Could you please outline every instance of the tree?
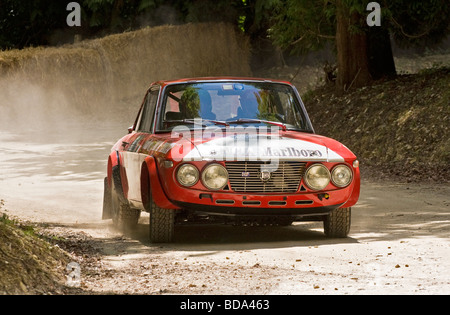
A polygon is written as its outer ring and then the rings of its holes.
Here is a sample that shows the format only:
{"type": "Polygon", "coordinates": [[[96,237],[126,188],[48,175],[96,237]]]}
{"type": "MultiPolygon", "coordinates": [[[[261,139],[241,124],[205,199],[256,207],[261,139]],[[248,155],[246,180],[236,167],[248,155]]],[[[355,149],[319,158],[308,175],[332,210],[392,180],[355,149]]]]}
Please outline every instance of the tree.
{"type": "Polygon", "coordinates": [[[370,81],[369,60],[368,55],[367,36],[366,32],[362,29],[362,23],[363,17],[358,10],[349,6],[345,0],[336,0],[336,34],[337,64],[338,68],[337,87],[341,90],[346,90],[352,87],[359,87],[367,85],[370,81]]]}
{"type": "Polygon", "coordinates": [[[47,44],[49,39],[49,35],[51,31],[64,26],[66,22],[67,13],[66,8],[67,3],[59,2],[61,1],[43,0],[30,1],[26,0],[0,0],[0,49],[21,48],[28,46],[47,44]]]}
{"type": "Polygon", "coordinates": [[[65,23],[68,14],[67,5],[70,1],[39,0],[32,1],[28,0],[0,0],[0,49],[21,48],[29,46],[62,44],[66,43],[52,40],[54,34],[59,33],[68,43],[72,40],[75,33],[87,38],[140,28],[144,16],[150,19],[155,17],[151,14],[158,7],[164,4],[174,5],[175,0],[168,1],[162,0],[85,0],[75,1],[81,5],[82,13],[82,27],[72,28],[65,23]]]}
{"type": "Polygon", "coordinates": [[[382,6],[382,26],[369,27],[366,22],[368,0],[278,0],[274,4],[272,9],[274,13],[271,22],[270,36],[276,44],[295,53],[302,53],[322,48],[326,42],[331,41],[335,43],[338,65],[337,88],[342,91],[354,87],[359,87],[369,84],[372,80],[388,75],[395,75],[395,69],[390,42],[390,35],[403,45],[410,44],[436,43],[443,39],[448,32],[449,25],[450,3],[446,0],[432,0],[428,1],[410,0],[403,0],[383,1],[382,6]]]}

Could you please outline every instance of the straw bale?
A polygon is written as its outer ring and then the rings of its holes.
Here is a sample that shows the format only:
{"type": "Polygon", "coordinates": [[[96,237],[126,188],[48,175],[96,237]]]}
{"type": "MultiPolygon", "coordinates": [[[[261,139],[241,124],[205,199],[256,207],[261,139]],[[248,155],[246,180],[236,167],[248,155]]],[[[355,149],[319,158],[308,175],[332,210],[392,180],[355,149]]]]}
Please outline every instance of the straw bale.
{"type": "Polygon", "coordinates": [[[58,107],[65,111],[79,112],[90,115],[97,115],[113,108],[118,112],[138,107],[146,88],[155,80],[217,75],[250,76],[251,72],[249,64],[250,52],[248,41],[230,25],[221,23],[217,24],[205,23],[173,26],[169,25],[112,35],[99,39],[83,41],[75,44],[48,48],[40,47],[18,50],[0,51],[0,110],[4,111],[0,118],[0,122],[10,114],[18,120],[20,106],[29,106],[29,102],[24,101],[25,94],[34,93],[31,97],[36,107],[46,107],[41,111],[49,115],[58,111],[58,107]]]}

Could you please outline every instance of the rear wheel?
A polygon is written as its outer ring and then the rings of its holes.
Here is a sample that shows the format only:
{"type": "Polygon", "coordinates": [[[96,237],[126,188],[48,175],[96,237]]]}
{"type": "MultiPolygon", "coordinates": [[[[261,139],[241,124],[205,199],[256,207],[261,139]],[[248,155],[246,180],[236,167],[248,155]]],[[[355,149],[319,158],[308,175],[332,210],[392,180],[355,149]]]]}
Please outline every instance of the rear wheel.
{"type": "Polygon", "coordinates": [[[111,191],[111,205],[112,219],[115,227],[122,231],[129,231],[133,229],[137,226],[138,221],[140,217],[140,210],[132,208],[126,203],[120,200],[113,183],[111,191]]]}
{"type": "Polygon", "coordinates": [[[351,220],[351,207],[347,208],[340,208],[333,210],[330,214],[325,217],[323,222],[324,224],[324,231],[326,236],[332,238],[343,238],[347,237],[350,230],[351,220]]]}
{"type": "Polygon", "coordinates": [[[150,228],[149,226],[150,241],[153,243],[169,243],[173,241],[174,229],[175,215],[175,211],[171,209],[167,209],[161,208],[151,201],[150,214],[150,228]]]}

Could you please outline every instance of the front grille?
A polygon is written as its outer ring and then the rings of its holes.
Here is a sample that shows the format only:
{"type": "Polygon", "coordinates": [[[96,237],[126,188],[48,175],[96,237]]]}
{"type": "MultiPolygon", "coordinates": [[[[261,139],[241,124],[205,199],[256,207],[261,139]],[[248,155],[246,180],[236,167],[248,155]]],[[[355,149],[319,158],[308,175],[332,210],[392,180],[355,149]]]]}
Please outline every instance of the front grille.
{"type": "Polygon", "coordinates": [[[279,161],[277,167],[267,162],[241,161],[243,162],[228,162],[225,164],[229,174],[230,188],[236,192],[272,193],[292,193],[298,191],[300,182],[305,170],[306,163],[293,161],[279,161]],[[267,170],[270,174],[270,178],[263,179],[265,174],[261,174],[262,170],[267,170]]]}

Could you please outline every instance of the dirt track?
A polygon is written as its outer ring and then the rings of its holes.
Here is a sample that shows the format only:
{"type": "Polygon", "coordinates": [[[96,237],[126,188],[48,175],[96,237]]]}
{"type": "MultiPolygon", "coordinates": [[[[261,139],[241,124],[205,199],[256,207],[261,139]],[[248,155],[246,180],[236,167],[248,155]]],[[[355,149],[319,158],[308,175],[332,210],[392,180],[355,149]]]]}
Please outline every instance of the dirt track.
{"type": "Polygon", "coordinates": [[[81,287],[83,291],[100,292],[161,294],[450,294],[450,186],[385,183],[363,181],[360,202],[353,209],[351,236],[346,239],[331,240],[324,238],[321,223],[304,223],[286,227],[248,228],[225,226],[183,226],[176,229],[175,243],[168,245],[154,245],[148,243],[148,216],[144,215],[135,233],[124,236],[113,230],[110,222],[101,222],[102,188],[106,158],[112,143],[120,134],[120,130],[105,127],[94,145],[86,132],[64,138],[59,135],[45,140],[31,133],[25,134],[1,133],[0,168],[0,198],[5,200],[6,214],[39,223],[45,223],[47,232],[64,236],[78,246],[74,258],[81,263],[81,287]]]}

